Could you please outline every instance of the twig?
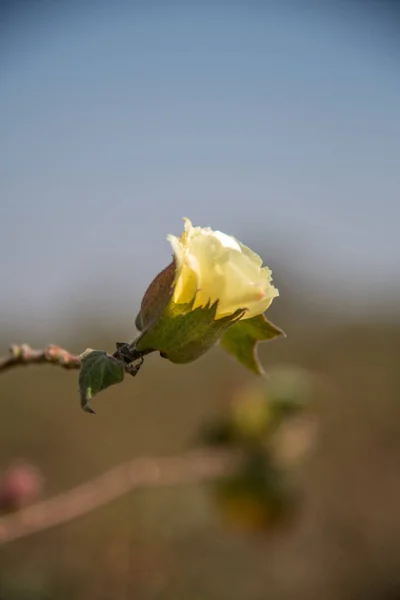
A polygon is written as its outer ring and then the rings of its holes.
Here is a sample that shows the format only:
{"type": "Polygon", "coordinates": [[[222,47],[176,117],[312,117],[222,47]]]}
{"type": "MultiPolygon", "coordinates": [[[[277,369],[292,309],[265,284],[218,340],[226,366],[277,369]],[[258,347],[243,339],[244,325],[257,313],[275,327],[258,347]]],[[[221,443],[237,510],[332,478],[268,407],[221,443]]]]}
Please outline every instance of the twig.
{"type": "Polygon", "coordinates": [[[79,356],[75,355],[60,347],[55,345],[50,345],[42,350],[37,350],[32,348],[26,343],[21,345],[12,345],[10,348],[10,355],[0,359],[0,372],[4,371],[17,366],[46,363],[57,365],[67,369],[80,369],[81,363],[79,356]]]}
{"type": "Polygon", "coordinates": [[[156,458],[136,458],[113,468],[102,475],[51,498],[22,509],[15,513],[0,517],[0,545],[68,522],[108,503],[135,489],[187,484],[212,480],[231,473],[237,463],[237,457],[234,453],[202,451],[197,451],[177,456],[156,458]]]}
{"type": "MultiPolygon", "coordinates": [[[[71,353],[57,345],[49,345],[44,349],[33,349],[27,344],[11,345],[9,356],[0,358],[0,373],[15,367],[36,364],[44,364],[44,363],[56,365],[68,370],[76,370],[81,368],[81,361],[79,356],[71,353]]],[[[123,362],[126,373],[135,376],[139,370],[143,362],[143,355],[136,353],[129,356],[130,360],[128,361],[125,355],[120,354],[121,349],[117,349],[113,356],[123,362]],[[135,365],[129,364],[133,361],[139,359],[139,362],[135,365]]],[[[126,346],[129,344],[121,344],[121,346],[126,346]]]]}

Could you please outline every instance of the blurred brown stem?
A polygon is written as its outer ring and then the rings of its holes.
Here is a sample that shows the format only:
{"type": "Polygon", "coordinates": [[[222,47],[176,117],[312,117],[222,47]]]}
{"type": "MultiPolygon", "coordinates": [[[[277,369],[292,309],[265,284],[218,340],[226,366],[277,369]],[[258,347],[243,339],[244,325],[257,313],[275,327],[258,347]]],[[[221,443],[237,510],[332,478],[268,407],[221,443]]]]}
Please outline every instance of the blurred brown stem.
{"type": "Polygon", "coordinates": [[[51,498],[37,503],[0,518],[0,545],[68,522],[108,503],[135,489],[138,489],[205,482],[232,473],[238,457],[232,452],[208,451],[196,451],[172,457],[148,458],[136,458],[112,468],[102,475],[51,498]]]}

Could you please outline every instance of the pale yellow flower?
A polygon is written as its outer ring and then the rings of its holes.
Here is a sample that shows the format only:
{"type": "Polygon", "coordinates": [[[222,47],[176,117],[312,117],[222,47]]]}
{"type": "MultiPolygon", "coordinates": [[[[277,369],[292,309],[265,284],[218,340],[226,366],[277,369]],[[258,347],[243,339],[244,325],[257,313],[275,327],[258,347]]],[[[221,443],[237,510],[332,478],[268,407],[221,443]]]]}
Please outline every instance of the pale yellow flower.
{"type": "Polygon", "coordinates": [[[270,305],[274,297],[278,296],[279,292],[272,284],[271,272],[268,267],[262,267],[262,261],[260,257],[233,237],[209,228],[193,227],[190,219],[185,219],[185,228],[180,238],[170,235],[166,236],[171,244],[175,255],[176,269],[172,301],[176,304],[189,303],[194,300],[193,309],[218,302],[216,314],[217,319],[233,314],[239,309],[245,309],[244,319],[248,319],[264,312],[270,305]]]}

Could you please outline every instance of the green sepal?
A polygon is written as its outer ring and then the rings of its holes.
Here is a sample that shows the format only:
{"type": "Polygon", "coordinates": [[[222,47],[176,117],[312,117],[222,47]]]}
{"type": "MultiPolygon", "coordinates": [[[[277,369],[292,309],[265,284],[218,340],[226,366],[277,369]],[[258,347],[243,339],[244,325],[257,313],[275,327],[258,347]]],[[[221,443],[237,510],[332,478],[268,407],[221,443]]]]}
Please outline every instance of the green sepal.
{"type": "Polygon", "coordinates": [[[121,361],[101,350],[96,350],[88,349],[80,356],[81,364],[81,368],[79,376],[79,389],[82,409],[86,412],[94,414],[96,412],[89,406],[89,402],[96,394],[110,386],[124,381],[125,367],[121,361]]]}
{"type": "Polygon", "coordinates": [[[244,313],[243,309],[238,309],[234,314],[219,319],[215,319],[217,307],[217,303],[192,309],[193,303],[185,304],[175,304],[171,301],[162,315],[145,330],[134,342],[135,348],[140,352],[159,351],[162,356],[175,363],[187,363],[195,360],[215,345],[228,328],[232,326],[244,313]]]}
{"type": "Polygon", "coordinates": [[[220,342],[222,346],[226,351],[234,356],[239,362],[252,371],[260,375],[264,373],[263,369],[258,359],[257,352],[257,342],[270,340],[276,337],[286,335],[282,330],[268,321],[263,313],[249,319],[240,320],[229,328],[222,336],[220,342]]]}

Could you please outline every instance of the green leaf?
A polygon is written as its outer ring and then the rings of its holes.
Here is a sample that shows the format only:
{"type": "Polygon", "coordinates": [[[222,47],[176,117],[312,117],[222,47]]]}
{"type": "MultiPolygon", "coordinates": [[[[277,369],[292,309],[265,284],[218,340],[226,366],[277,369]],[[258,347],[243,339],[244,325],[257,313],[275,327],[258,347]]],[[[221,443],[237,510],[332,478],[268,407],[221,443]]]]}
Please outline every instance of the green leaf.
{"type": "Polygon", "coordinates": [[[125,367],[123,363],[104,351],[88,349],[80,356],[81,362],[81,368],[79,378],[79,386],[81,402],[81,406],[84,411],[91,413],[96,412],[89,406],[89,402],[96,394],[110,386],[119,383],[124,379],[125,367]]]}
{"type": "Polygon", "coordinates": [[[223,335],[220,341],[223,348],[232,355],[247,368],[260,375],[264,373],[263,369],[258,359],[257,352],[257,342],[270,340],[280,336],[285,336],[285,333],[267,320],[264,314],[259,315],[248,319],[241,320],[231,326],[223,335]]]}

